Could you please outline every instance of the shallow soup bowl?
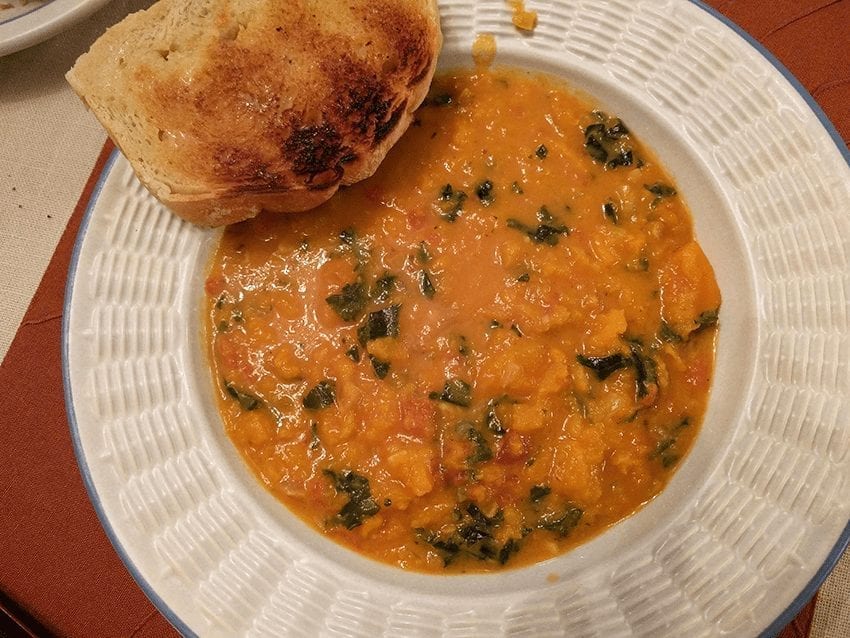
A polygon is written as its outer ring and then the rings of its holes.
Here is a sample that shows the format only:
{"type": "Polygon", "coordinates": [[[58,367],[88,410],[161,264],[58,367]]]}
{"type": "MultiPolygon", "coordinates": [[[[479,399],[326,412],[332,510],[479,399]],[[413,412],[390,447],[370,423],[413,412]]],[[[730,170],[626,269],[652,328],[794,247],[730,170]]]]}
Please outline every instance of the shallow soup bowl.
{"type": "Polygon", "coordinates": [[[850,170],[829,126],[785,72],[728,25],[696,3],[663,1],[550,3],[540,9],[534,33],[523,36],[512,26],[507,2],[442,1],[443,68],[471,65],[472,40],[481,32],[495,35],[498,64],[558,75],[623,120],[666,166],[693,214],[696,237],[713,265],[723,297],[713,386],[701,433],[664,491],[634,515],[563,556],[527,567],[488,575],[438,576],[410,573],[361,557],[315,533],[259,485],[227,438],[217,411],[200,327],[205,269],[220,234],[182,223],[147,194],[120,153],[113,153],[95,189],[76,245],[67,294],[63,350],[68,412],[81,470],[95,507],[115,547],[144,591],[173,624],[185,635],[387,635],[754,636],[779,630],[811,595],[847,544],[850,513],[850,428],[845,421],[850,386],[848,332],[850,170]]]}

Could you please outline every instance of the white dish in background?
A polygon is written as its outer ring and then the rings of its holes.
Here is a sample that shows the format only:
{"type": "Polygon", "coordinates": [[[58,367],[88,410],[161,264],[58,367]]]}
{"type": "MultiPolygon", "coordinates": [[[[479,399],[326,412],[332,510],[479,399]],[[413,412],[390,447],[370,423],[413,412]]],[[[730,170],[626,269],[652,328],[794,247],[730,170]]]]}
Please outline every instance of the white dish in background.
{"type": "Polygon", "coordinates": [[[142,588],[181,633],[208,636],[350,635],[713,636],[755,636],[777,632],[812,594],[846,546],[850,532],[850,266],[850,168],[827,122],[794,82],[742,36],[701,5],[677,0],[588,0],[525,3],[540,14],[533,36],[521,35],[510,24],[510,6],[503,1],[446,0],[440,3],[445,39],[442,66],[469,65],[472,39],[484,31],[497,37],[497,63],[551,72],[597,98],[601,107],[618,116],[660,156],[692,210],[698,239],[714,266],[723,295],[716,378],[701,435],[665,491],[637,514],[570,553],[532,567],[490,575],[442,577],[407,573],[360,557],[314,533],[259,486],[227,439],[216,411],[200,338],[200,307],[206,263],[218,235],[180,222],[145,192],[120,154],[114,153],[99,182],[80,232],[70,273],[64,322],[64,369],[69,418],[83,478],[110,539],[142,588]]]}
{"type": "Polygon", "coordinates": [[[39,43],[55,35],[88,16],[110,0],[31,0],[25,4],[20,0],[5,0],[13,7],[0,10],[0,56],[10,54],[39,43]]]}

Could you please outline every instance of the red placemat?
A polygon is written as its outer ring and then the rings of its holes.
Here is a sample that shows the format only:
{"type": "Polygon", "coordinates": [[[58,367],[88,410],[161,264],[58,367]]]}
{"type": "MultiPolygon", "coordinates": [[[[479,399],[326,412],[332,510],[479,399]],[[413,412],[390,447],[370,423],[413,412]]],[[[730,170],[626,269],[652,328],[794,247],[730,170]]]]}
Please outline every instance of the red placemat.
{"type": "MultiPolygon", "coordinates": [[[[74,455],[64,403],[60,347],[65,281],[78,228],[92,191],[113,146],[108,142],[101,152],[73,214],[0,369],[0,437],[3,441],[4,459],[0,469],[0,608],[38,636],[52,635],[73,637],[130,636],[137,638],[178,635],[142,593],[111,546],[89,500],[74,455]]],[[[8,633],[23,631],[7,619],[8,633]]]]}
{"type": "MultiPolygon", "coordinates": [[[[0,435],[5,453],[0,468],[0,613],[0,637],[22,635],[164,637],[178,635],[137,586],[111,546],[88,499],[75,460],[65,410],[61,373],[60,344],[65,282],[76,233],[95,184],[113,146],[108,142],[101,154],[0,370],[0,435]],[[28,635],[16,622],[31,628],[28,635]]],[[[781,60],[819,102],[845,140],[850,139],[850,52],[846,35],[850,29],[850,0],[711,0],[711,4],[756,37],[781,60]]],[[[816,600],[812,600],[782,633],[780,638],[803,638],[809,635],[816,600]]]]}

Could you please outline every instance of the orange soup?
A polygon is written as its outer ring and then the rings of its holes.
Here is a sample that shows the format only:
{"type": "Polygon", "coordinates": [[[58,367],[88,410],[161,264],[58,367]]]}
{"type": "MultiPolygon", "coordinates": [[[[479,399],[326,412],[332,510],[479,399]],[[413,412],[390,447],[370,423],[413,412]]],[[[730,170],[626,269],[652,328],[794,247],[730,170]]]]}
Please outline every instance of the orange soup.
{"type": "Polygon", "coordinates": [[[226,432],[262,484],[306,522],[335,541],[369,557],[410,570],[457,573],[505,569],[555,557],[631,514],[661,491],[695,439],[705,411],[713,368],[720,295],[711,267],[694,238],[689,213],[667,172],[622,122],[553,79],[516,70],[496,69],[439,76],[413,125],[373,178],[343,191],[320,209],[302,214],[260,217],[226,229],[206,280],[206,332],[213,379],[226,432]]]}

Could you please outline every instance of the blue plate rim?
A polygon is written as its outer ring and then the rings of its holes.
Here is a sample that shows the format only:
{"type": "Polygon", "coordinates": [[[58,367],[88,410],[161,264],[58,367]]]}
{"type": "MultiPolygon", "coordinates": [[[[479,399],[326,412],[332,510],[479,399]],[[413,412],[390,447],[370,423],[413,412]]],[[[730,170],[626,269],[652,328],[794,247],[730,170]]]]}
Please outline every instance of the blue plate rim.
{"type": "Polygon", "coordinates": [[[80,437],[70,380],[69,349],[70,307],[82,244],[95,207],[107,178],[120,154],[119,150],[115,147],[106,161],[94,187],[86,207],[75,241],[69,266],[63,307],[61,353],[62,357],[62,374],[65,402],[72,442],[77,462],[89,499],[112,546],[136,583],[151,602],[175,628],[182,636],[191,637],[197,636],[156,592],[140,572],[120,541],[105,512],[93,480],[80,437]]]}
{"type": "MultiPolygon", "coordinates": [[[[850,166],[850,151],[834,125],[818,103],[804,86],[776,56],[754,37],[732,20],[701,0],[688,0],[693,4],[709,14],[736,33],[769,62],[789,83],[803,99],[829,135],[845,162],[850,166]]],[[[843,531],[822,565],[809,582],[786,609],[762,631],[759,638],[773,638],[795,617],[821,586],[838,562],[850,543],[850,520],[843,531]]]]}

